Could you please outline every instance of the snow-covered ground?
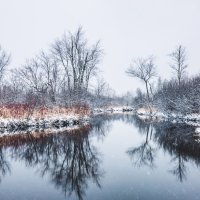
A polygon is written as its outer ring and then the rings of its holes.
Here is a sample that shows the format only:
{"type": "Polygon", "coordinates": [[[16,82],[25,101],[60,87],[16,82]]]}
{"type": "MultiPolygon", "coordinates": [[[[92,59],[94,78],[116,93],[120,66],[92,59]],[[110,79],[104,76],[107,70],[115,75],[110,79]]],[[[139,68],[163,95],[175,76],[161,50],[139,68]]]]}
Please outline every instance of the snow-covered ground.
{"type": "Polygon", "coordinates": [[[117,113],[128,112],[134,111],[135,110],[131,107],[123,106],[125,107],[116,107],[102,108],[97,108],[93,109],[93,113],[96,114],[100,113],[113,112],[117,113]]]}
{"type": "Polygon", "coordinates": [[[106,109],[99,108],[95,108],[93,111],[94,114],[104,113],[108,112],[119,113],[128,112],[132,112],[137,115],[145,117],[150,117],[162,120],[170,120],[174,122],[175,123],[180,120],[184,121],[189,124],[195,126],[200,126],[200,114],[194,113],[195,114],[183,115],[172,113],[170,113],[166,114],[155,110],[154,108],[152,112],[151,112],[147,109],[141,108],[137,110],[133,108],[129,107],[112,107],[108,108],[104,108],[106,109]]]}
{"type": "MultiPolygon", "coordinates": [[[[54,116],[47,118],[40,118],[38,119],[34,118],[24,119],[4,118],[0,117],[0,137],[11,132],[10,130],[17,130],[16,132],[29,130],[29,131],[37,129],[40,130],[54,129],[58,130],[63,128],[72,128],[77,126],[78,125],[84,125],[89,123],[90,119],[88,116],[70,115],[72,116],[60,115],[54,115],[54,116]]],[[[160,120],[169,120],[175,123],[178,123],[179,121],[183,122],[183,121],[188,124],[193,126],[200,127],[200,114],[195,114],[185,115],[185,116],[172,113],[165,114],[161,112],[159,112],[155,110],[151,113],[146,109],[142,108],[137,110],[131,107],[127,107],[126,106],[122,107],[117,107],[101,108],[97,108],[93,109],[93,114],[110,113],[110,112],[115,113],[119,113],[130,112],[143,117],[143,118],[147,118],[149,117],[160,120]]],[[[197,132],[200,133],[200,129],[198,127],[197,132]]]]}
{"type": "Polygon", "coordinates": [[[63,115],[55,115],[55,116],[48,118],[34,119],[36,118],[24,119],[0,118],[0,137],[4,135],[8,134],[13,130],[12,132],[26,131],[31,131],[37,128],[39,131],[39,129],[44,130],[51,129],[58,129],[62,130],[62,128],[73,128],[78,126],[79,125],[83,125],[87,124],[90,120],[90,118],[89,117],[85,115],[86,116],[81,117],[78,115],[67,116],[63,115]]]}
{"type": "Polygon", "coordinates": [[[200,134],[200,127],[196,128],[195,132],[198,134],[200,134]]]}
{"type": "Polygon", "coordinates": [[[78,129],[84,125],[86,124],[81,124],[83,125],[70,125],[66,127],[60,127],[54,128],[56,127],[46,128],[45,126],[45,129],[41,127],[36,129],[36,127],[32,126],[33,127],[29,127],[24,130],[18,129],[11,130],[7,129],[0,129],[1,130],[0,133],[0,138],[4,136],[22,134],[33,133],[31,134],[42,133],[46,133],[44,134],[53,133],[57,133],[65,131],[78,129]]]}
{"type": "Polygon", "coordinates": [[[200,114],[195,113],[193,114],[183,115],[172,113],[165,114],[161,112],[155,111],[151,113],[149,112],[137,112],[138,115],[143,115],[148,117],[152,117],[157,119],[166,120],[170,120],[175,122],[175,123],[179,121],[183,121],[189,124],[189,125],[196,126],[200,126],[200,114]]]}

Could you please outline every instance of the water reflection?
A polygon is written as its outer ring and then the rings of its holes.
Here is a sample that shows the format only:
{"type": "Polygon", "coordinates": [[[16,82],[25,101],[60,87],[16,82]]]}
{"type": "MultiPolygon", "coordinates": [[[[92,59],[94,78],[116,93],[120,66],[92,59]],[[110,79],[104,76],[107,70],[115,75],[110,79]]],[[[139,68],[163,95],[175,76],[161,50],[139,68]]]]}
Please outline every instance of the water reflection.
{"type": "Polygon", "coordinates": [[[113,120],[113,116],[111,115],[102,115],[104,114],[100,115],[93,116],[91,123],[92,124],[92,128],[90,132],[90,135],[94,135],[96,136],[98,141],[103,141],[107,134],[112,129],[112,125],[111,121],[113,120]]]}
{"type": "MultiPolygon", "coordinates": [[[[17,161],[24,162],[27,168],[36,168],[37,173],[42,177],[48,176],[51,182],[56,188],[61,190],[67,196],[76,195],[79,199],[83,199],[91,181],[98,187],[101,188],[101,181],[105,174],[101,167],[103,158],[101,152],[92,143],[91,138],[95,137],[99,140],[103,141],[112,129],[112,122],[117,121],[121,121],[132,126],[137,128],[138,133],[145,139],[139,146],[128,148],[124,155],[129,156],[132,163],[138,167],[147,167],[151,169],[156,169],[156,160],[158,151],[161,150],[170,155],[171,159],[170,168],[168,172],[174,176],[181,182],[187,179],[189,169],[187,163],[194,163],[198,169],[200,165],[200,145],[195,140],[197,136],[194,135],[196,128],[183,123],[159,122],[145,119],[145,120],[140,119],[136,116],[129,114],[108,114],[93,116],[92,125],[88,125],[77,130],[65,131],[59,133],[49,134],[44,132],[36,133],[17,134],[12,136],[5,136],[0,138],[0,182],[7,174],[11,173],[11,165],[7,160],[8,157],[17,161]]],[[[130,139],[135,139],[133,135],[130,139]]]]}
{"type": "Polygon", "coordinates": [[[1,182],[3,177],[8,173],[10,173],[11,169],[10,171],[10,164],[6,159],[3,151],[3,147],[0,146],[0,184],[1,182]]]}
{"type": "Polygon", "coordinates": [[[146,140],[139,147],[135,147],[128,150],[127,153],[130,157],[134,164],[136,164],[140,167],[144,165],[150,168],[155,168],[154,162],[156,155],[156,149],[151,147],[148,142],[152,139],[159,149],[163,149],[164,151],[169,153],[171,157],[171,162],[175,166],[171,169],[169,169],[169,173],[170,173],[177,177],[177,180],[181,182],[187,179],[187,175],[188,171],[187,163],[193,162],[198,169],[200,165],[200,148],[199,144],[195,140],[195,127],[188,125],[184,123],[173,123],[168,121],[166,122],[156,122],[149,119],[141,120],[142,122],[137,123],[139,119],[136,119],[134,124],[139,129],[137,130],[143,133],[145,128],[147,129],[146,136],[146,140]],[[141,128],[141,123],[143,124],[141,128]]]}
{"type": "MultiPolygon", "coordinates": [[[[51,134],[47,135],[41,134],[38,135],[32,134],[11,136],[9,140],[9,145],[7,142],[9,138],[4,137],[4,148],[10,147],[9,150],[11,154],[12,159],[20,161],[24,161],[27,167],[36,168],[41,177],[48,175],[52,183],[57,188],[62,190],[66,196],[70,196],[74,193],[79,199],[82,199],[88,186],[88,182],[91,181],[101,188],[100,182],[102,177],[104,173],[100,168],[101,160],[101,154],[94,146],[90,144],[90,140],[89,136],[90,126],[77,130],[73,130],[67,133],[65,132],[57,134],[51,134]]],[[[4,175],[9,168],[9,166],[4,159],[3,159],[5,155],[1,154],[2,161],[0,161],[0,169],[2,174],[4,175]]]]}
{"type": "Polygon", "coordinates": [[[126,114],[109,114],[105,115],[99,119],[99,124],[98,129],[102,130],[103,135],[106,136],[106,131],[111,129],[111,121],[122,121],[127,124],[132,125],[137,128],[138,132],[142,135],[145,135],[145,140],[138,146],[129,148],[126,152],[129,156],[134,166],[142,167],[146,166],[152,169],[156,168],[155,160],[158,149],[162,149],[165,153],[169,153],[171,157],[171,164],[173,164],[172,168],[167,171],[178,178],[176,179],[181,182],[187,179],[188,170],[187,163],[194,163],[198,169],[200,165],[200,145],[196,140],[198,136],[195,136],[195,127],[188,125],[184,123],[173,123],[169,121],[163,122],[150,119],[141,119],[134,115],[128,113],[126,114]],[[109,128],[104,125],[106,124],[109,128]],[[101,129],[101,124],[102,126],[103,129],[101,129]]]}
{"type": "Polygon", "coordinates": [[[154,125],[155,129],[155,139],[160,147],[170,154],[172,158],[171,161],[174,165],[173,169],[169,170],[171,174],[175,175],[180,182],[187,179],[187,175],[188,169],[186,165],[188,163],[189,163],[193,162],[196,166],[198,169],[200,165],[200,149],[199,145],[195,140],[195,127],[191,126],[188,125],[184,123],[176,124],[168,122],[163,122],[165,123],[157,123],[154,125]]]}
{"type": "Polygon", "coordinates": [[[152,169],[155,167],[154,160],[156,153],[156,149],[151,146],[150,142],[152,135],[153,131],[153,127],[152,123],[148,123],[146,127],[146,138],[144,142],[142,142],[142,143],[139,147],[131,148],[126,152],[130,157],[134,165],[136,165],[140,167],[142,166],[146,166],[152,168],[152,169]]]}

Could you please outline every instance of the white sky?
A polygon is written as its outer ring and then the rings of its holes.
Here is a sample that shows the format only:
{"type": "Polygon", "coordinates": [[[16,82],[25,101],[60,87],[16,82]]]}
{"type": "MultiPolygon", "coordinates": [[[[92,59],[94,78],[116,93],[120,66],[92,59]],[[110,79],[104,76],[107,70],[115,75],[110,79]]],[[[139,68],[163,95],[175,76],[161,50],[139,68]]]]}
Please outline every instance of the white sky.
{"type": "Polygon", "coordinates": [[[124,71],[129,67],[131,60],[137,57],[147,57],[152,54],[156,56],[156,63],[158,70],[158,74],[164,78],[169,78],[172,74],[169,66],[170,58],[166,55],[174,50],[176,45],[182,45],[186,47],[189,55],[189,64],[188,71],[190,75],[200,72],[200,0],[2,0],[0,0],[0,43],[7,51],[12,53],[12,62],[10,67],[17,67],[24,63],[25,59],[33,56],[42,49],[46,50],[48,47],[56,38],[61,36],[66,31],[74,32],[80,24],[85,31],[85,35],[92,44],[100,38],[101,44],[106,54],[102,63],[103,76],[110,86],[116,90],[118,95],[129,90],[134,90],[141,85],[139,81],[127,76],[124,71]]]}

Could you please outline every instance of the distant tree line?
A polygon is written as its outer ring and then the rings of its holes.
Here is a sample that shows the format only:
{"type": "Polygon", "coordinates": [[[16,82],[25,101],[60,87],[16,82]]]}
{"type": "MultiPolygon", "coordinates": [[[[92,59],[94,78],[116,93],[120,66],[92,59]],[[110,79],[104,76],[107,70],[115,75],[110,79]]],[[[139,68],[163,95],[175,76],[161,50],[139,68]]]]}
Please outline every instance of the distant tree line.
{"type": "Polygon", "coordinates": [[[41,51],[32,58],[26,60],[24,64],[11,70],[7,70],[11,60],[11,54],[7,53],[0,45],[0,106],[10,104],[21,104],[25,103],[30,105],[52,107],[57,105],[71,107],[78,105],[88,105],[91,107],[116,106],[132,106],[136,109],[140,107],[147,107],[152,111],[153,106],[166,113],[175,112],[181,114],[185,114],[199,112],[200,104],[200,75],[188,77],[186,71],[188,58],[186,48],[181,45],[177,46],[173,52],[167,55],[173,60],[170,65],[174,75],[170,80],[163,80],[159,77],[157,83],[153,82],[155,77],[157,77],[157,72],[155,62],[155,56],[150,56],[146,58],[135,58],[128,69],[126,71],[127,75],[140,80],[145,84],[146,92],[144,93],[139,87],[134,93],[129,91],[120,96],[116,95],[114,90],[108,85],[100,75],[101,70],[100,66],[104,53],[99,41],[92,45],[89,45],[81,26],[73,33],[70,32],[55,40],[50,46],[48,52],[41,51]]]}

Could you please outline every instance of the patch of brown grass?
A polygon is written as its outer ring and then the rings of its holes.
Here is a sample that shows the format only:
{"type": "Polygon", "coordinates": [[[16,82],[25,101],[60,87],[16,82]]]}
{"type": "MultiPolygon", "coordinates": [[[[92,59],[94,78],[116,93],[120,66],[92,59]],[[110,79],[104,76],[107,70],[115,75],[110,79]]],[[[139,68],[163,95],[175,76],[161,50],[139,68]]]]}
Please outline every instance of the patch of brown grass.
{"type": "Polygon", "coordinates": [[[90,111],[89,107],[85,105],[81,105],[75,106],[71,108],[63,106],[58,106],[51,108],[43,107],[39,107],[35,108],[33,105],[25,104],[10,104],[8,105],[0,106],[0,117],[5,118],[25,119],[26,118],[33,117],[37,119],[42,118],[48,118],[59,115],[65,115],[69,116],[73,115],[77,115],[81,116],[86,115],[90,115],[90,111]]]}

